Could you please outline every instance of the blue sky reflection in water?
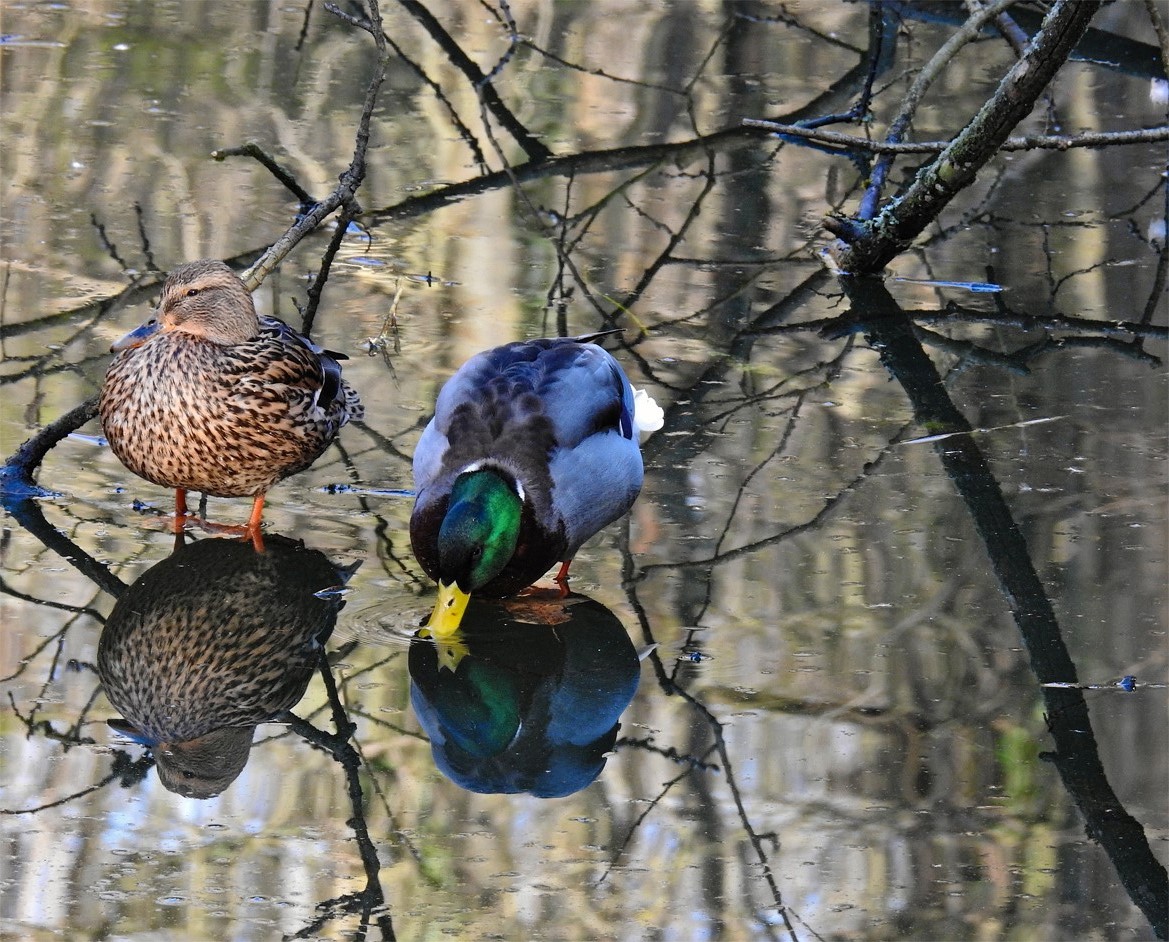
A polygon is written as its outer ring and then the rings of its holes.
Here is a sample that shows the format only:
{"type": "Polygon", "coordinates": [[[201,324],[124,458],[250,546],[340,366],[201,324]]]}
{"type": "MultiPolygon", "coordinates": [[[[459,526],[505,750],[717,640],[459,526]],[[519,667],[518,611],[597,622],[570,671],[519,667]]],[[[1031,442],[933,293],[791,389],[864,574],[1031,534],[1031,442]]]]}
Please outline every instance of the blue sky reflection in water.
{"type": "MultiPolygon", "coordinates": [[[[852,294],[821,265],[825,215],[855,212],[868,167],[838,153],[743,129],[744,118],[803,119],[848,110],[864,82],[869,8],[849,3],[585,5],[511,2],[521,42],[495,75],[489,136],[471,83],[409,8],[385,5],[392,55],[374,114],[360,225],[343,238],[311,333],[344,363],[368,410],[311,469],[274,487],[265,514],[268,531],[325,558],[345,587],[324,601],[328,682],[318,673],[285,722],[260,724],[239,774],[215,798],[189,799],[164,788],[146,750],[108,725],[120,712],[98,688],[98,649],[118,595],[173,556],[174,538],[158,525],[173,496],[127,473],[87,425],[48,454],[37,479],[56,496],[8,505],[0,561],[4,873],[0,917],[17,937],[232,938],[455,935],[470,938],[1154,938],[1147,910],[1157,868],[1132,868],[1090,816],[1105,783],[1124,846],[1166,861],[1166,338],[1164,144],[1002,153],[889,270],[883,292],[852,294]],[[612,352],[666,410],[666,426],[645,443],[646,485],[631,515],[586,545],[574,563],[571,604],[540,596],[498,618],[482,652],[443,651],[410,641],[434,599],[409,550],[409,458],[441,383],[474,352],[514,338],[598,330],[625,327],[612,352]],[[435,752],[453,744],[475,760],[497,792],[469,791],[443,774],[435,752]],[[579,750],[554,785],[540,779],[566,742],[579,750]],[[539,148],[580,161],[540,170],[539,148]]],[[[112,342],[147,317],[157,286],[122,293],[135,278],[205,256],[248,262],[290,224],[299,202],[255,160],[207,155],[255,139],[315,198],[330,192],[348,160],[374,54],[370,37],[315,6],[114,3],[5,7],[2,71],[3,454],[97,392],[112,342]]],[[[1089,61],[1070,62],[1018,134],[1071,134],[1163,126],[1154,35],[1143,4],[1111,4],[1094,19],[1089,61]]],[[[948,64],[914,115],[911,140],[948,140],[991,93],[1015,52],[989,32],[948,64]]],[[[956,27],[906,12],[892,66],[875,82],[873,137],[883,137],[911,83],[956,27]]],[[[434,2],[426,7],[484,74],[508,53],[506,18],[483,7],[434,2]]],[[[258,308],[295,324],[331,232],[308,238],[255,295],[258,308]]],[[[211,519],[242,523],[247,500],[210,500],[211,519]]],[[[887,193],[904,185],[924,155],[895,161],[887,193]]],[[[208,625],[203,659],[227,637],[208,625]]],[[[224,593],[257,599],[242,575],[224,593]]],[[[279,673],[283,652],[252,665],[279,673]]]]}

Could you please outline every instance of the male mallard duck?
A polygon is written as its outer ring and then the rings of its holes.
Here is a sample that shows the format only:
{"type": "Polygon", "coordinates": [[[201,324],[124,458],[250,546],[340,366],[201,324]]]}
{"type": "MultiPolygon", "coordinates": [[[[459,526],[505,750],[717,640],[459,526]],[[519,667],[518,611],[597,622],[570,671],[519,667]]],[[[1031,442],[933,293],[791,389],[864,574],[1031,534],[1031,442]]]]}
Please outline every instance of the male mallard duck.
{"type": "Polygon", "coordinates": [[[464,654],[452,668],[444,662],[444,644],[416,638],[409,648],[410,697],[417,719],[429,737],[433,757],[441,773],[463,788],[480,793],[530,793],[544,798],[565,796],[584,788],[600,774],[617,738],[620,716],[636,694],[640,673],[638,653],[618,617],[597,601],[574,594],[547,619],[540,608],[516,611],[515,607],[471,599],[459,642],[464,654]]]}
{"type": "Polygon", "coordinates": [[[657,408],[642,392],[636,400],[654,407],[635,414],[635,392],[615,358],[591,341],[600,334],[582,337],[541,339],[509,343],[474,356],[442,387],[434,414],[419,440],[412,463],[417,496],[410,523],[412,548],[424,571],[439,583],[439,596],[428,626],[437,638],[456,632],[471,592],[502,598],[531,585],[558,561],[564,562],[557,578],[563,586],[570,560],[586,540],[629,510],[640,490],[644,473],[637,432],[655,427],[645,415],[657,408]]]}
{"type": "Polygon", "coordinates": [[[199,260],[177,268],[167,277],[155,318],[112,345],[117,354],[107,371],[99,406],[102,428],[115,455],[133,472],[154,483],[176,489],[176,517],[185,515],[187,489],[219,497],[253,496],[254,502],[246,532],[257,542],[265,492],[278,481],[311,465],[348,421],[363,415],[359,397],[342,377],[336,354],[326,352],[276,318],[257,315],[250,293],[237,275],[219,260],[199,260]]]}

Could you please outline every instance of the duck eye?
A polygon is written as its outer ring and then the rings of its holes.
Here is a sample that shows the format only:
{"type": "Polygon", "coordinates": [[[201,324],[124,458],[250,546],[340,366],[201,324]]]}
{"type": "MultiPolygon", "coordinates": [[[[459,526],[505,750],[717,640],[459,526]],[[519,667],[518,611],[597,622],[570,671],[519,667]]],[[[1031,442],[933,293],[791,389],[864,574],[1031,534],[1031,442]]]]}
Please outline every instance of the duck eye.
{"type": "Polygon", "coordinates": [[[188,297],[193,297],[197,296],[201,291],[197,288],[191,288],[187,290],[186,295],[188,297]]]}

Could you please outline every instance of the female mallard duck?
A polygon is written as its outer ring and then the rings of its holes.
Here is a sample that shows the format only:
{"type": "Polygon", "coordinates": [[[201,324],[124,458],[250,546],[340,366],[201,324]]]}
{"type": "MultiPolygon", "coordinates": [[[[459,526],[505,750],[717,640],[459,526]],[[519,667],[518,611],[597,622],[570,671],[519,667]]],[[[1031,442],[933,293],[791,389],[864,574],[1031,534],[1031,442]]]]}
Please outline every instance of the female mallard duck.
{"type": "Polygon", "coordinates": [[[342,606],[341,593],[322,591],[348,583],[357,565],[341,567],[297,540],[269,535],[264,553],[235,540],[207,539],[183,546],[147,571],[122,593],[106,621],[98,646],[97,669],[107,698],[123,717],[109,722],[114,729],[150,747],[165,788],[190,797],[208,798],[221,792],[240,774],[249,758],[255,728],[292,708],[303,697],[342,606]]]}
{"type": "Polygon", "coordinates": [[[342,377],[336,354],[326,352],[276,318],[258,316],[246,286],[228,266],[217,260],[200,260],[178,267],[167,277],[155,318],[112,345],[117,354],[107,371],[99,406],[102,428],[115,455],[133,472],[154,483],[176,489],[176,519],[186,514],[186,490],[195,490],[217,497],[253,496],[253,510],[245,530],[257,544],[265,493],[276,482],[312,465],[346,423],[363,415],[359,397],[342,377]]]}
{"type": "Polygon", "coordinates": [[[444,386],[437,399],[435,413],[419,440],[412,463],[417,496],[410,524],[412,548],[425,572],[439,583],[439,597],[429,624],[434,636],[446,637],[457,630],[471,592],[498,597],[511,595],[533,583],[558,561],[564,562],[557,578],[563,585],[570,560],[586,540],[630,509],[640,490],[644,473],[637,431],[660,427],[660,411],[644,393],[635,393],[618,362],[589,337],[541,339],[511,343],[473,356],[444,386]]]}

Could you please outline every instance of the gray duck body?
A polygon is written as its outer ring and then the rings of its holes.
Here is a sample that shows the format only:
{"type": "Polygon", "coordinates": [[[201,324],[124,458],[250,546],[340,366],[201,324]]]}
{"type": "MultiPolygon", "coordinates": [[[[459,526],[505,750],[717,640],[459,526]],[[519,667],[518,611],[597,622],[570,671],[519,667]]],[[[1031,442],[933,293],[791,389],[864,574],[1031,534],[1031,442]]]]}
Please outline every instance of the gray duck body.
{"type": "Polygon", "coordinates": [[[633,419],[634,392],[624,372],[613,356],[586,338],[540,338],[511,343],[480,353],[465,363],[443,387],[436,401],[435,413],[419,440],[412,463],[417,495],[410,523],[412,547],[426,573],[440,582],[438,538],[455,480],[470,468],[488,468],[517,483],[524,496],[516,554],[500,574],[477,591],[486,596],[509,596],[538,580],[556,562],[570,560],[585,541],[629,510],[643,485],[643,463],[633,419]]]}

